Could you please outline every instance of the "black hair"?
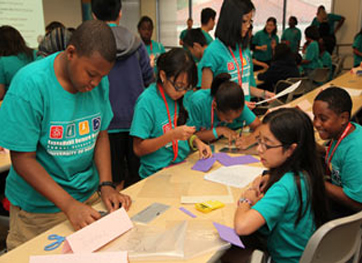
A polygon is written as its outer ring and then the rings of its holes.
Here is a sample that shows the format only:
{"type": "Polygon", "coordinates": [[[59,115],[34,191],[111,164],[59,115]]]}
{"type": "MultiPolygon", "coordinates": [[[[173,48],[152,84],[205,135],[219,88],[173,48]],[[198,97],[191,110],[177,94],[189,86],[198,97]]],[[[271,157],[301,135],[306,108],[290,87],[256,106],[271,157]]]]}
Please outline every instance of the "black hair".
{"type": "Polygon", "coordinates": [[[10,26],[5,25],[0,27],[0,57],[3,56],[16,56],[21,53],[25,54],[28,59],[32,61],[33,59],[33,49],[32,49],[26,45],[24,38],[23,38],[18,30],[11,26],[10,26]]]}
{"type": "Polygon", "coordinates": [[[319,41],[317,40],[321,37],[320,36],[319,32],[318,27],[314,26],[308,26],[305,30],[305,36],[315,41],[319,41]]]}
{"type": "Polygon", "coordinates": [[[116,57],[116,45],[114,36],[110,27],[105,23],[101,21],[97,20],[89,20],[82,23],[75,31],[69,41],[68,46],[73,45],[76,49],[77,54],[80,56],[86,55],[84,56],[90,57],[94,52],[98,52],[104,59],[111,63],[115,61],[116,57]]]}
{"type": "Polygon", "coordinates": [[[47,25],[45,29],[47,34],[56,28],[65,28],[65,27],[61,22],[57,21],[53,21],[51,22],[47,25]]]}
{"type": "Polygon", "coordinates": [[[242,88],[238,84],[231,80],[231,75],[227,73],[222,73],[217,75],[213,81],[211,87],[211,96],[214,97],[215,101],[217,105],[217,110],[226,113],[230,111],[236,111],[244,108],[244,100],[245,102],[244,94],[242,88]]]}
{"type": "Polygon", "coordinates": [[[205,37],[200,28],[196,28],[198,29],[192,29],[188,30],[183,40],[184,44],[188,46],[193,47],[194,43],[197,43],[203,46],[207,45],[207,42],[205,37]]]}
{"type": "Polygon", "coordinates": [[[290,16],[290,18],[288,18],[294,20],[296,26],[298,23],[297,17],[293,16],[290,16]]]}
{"type": "MultiPolygon", "coordinates": [[[[197,70],[196,65],[190,54],[182,48],[173,48],[167,52],[160,55],[160,56],[157,60],[157,68],[158,72],[157,79],[157,83],[161,84],[162,83],[160,75],[161,70],[165,72],[167,79],[172,77],[176,80],[180,74],[185,73],[187,74],[187,80],[188,84],[194,87],[196,86],[198,81],[197,70]]],[[[178,100],[179,112],[179,116],[177,121],[177,125],[184,125],[188,117],[188,114],[183,105],[183,97],[178,100]]]]}
{"type": "Polygon", "coordinates": [[[313,126],[312,122],[308,115],[300,110],[295,108],[283,108],[267,114],[263,120],[263,124],[268,124],[271,132],[277,140],[279,140],[283,146],[283,150],[287,150],[293,143],[297,145],[292,154],[285,162],[278,167],[270,169],[270,178],[266,186],[267,192],[273,184],[277,182],[283,177],[285,173],[289,172],[293,173],[298,192],[299,202],[298,215],[294,225],[296,226],[305,214],[308,208],[310,207],[314,217],[314,221],[317,228],[326,222],[328,215],[327,202],[323,174],[323,169],[321,163],[317,161],[319,159],[317,152],[313,126]],[[306,206],[303,208],[301,184],[299,175],[302,171],[304,175],[308,193],[306,206]]]}
{"type": "Polygon", "coordinates": [[[326,11],[325,8],[325,6],[324,5],[320,5],[317,10],[317,14],[318,13],[322,10],[326,11]]]}
{"type": "Polygon", "coordinates": [[[204,25],[208,23],[210,19],[211,19],[215,20],[216,15],[216,11],[210,8],[204,8],[203,10],[202,8],[201,15],[201,24],[204,25]]]}
{"type": "Polygon", "coordinates": [[[91,0],[91,5],[92,11],[96,17],[98,19],[104,21],[113,21],[117,20],[122,7],[122,3],[121,0],[91,0]]]}
{"type": "Polygon", "coordinates": [[[350,118],[351,117],[352,103],[352,102],[351,98],[347,91],[341,88],[335,87],[331,87],[324,90],[317,95],[314,101],[320,100],[325,102],[328,104],[328,108],[334,112],[339,115],[340,114],[344,112],[348,112],[350,118]]]}
{"type": "Polygon", "coordinates": [[[140,20],[141,21],[139,21],[137,26],[138,30],[140,29],[143,23],[148,23],[146,22],[150,23],[152,28],[154,28],[153,22],[151,18],[147,16],[142,16],[140,20]]]}
{"type": "Polygon", "coordinates": [[[277,44],[274,51],[273,60],[275,61],[279,61],[284,60],[282,61],[291,60],[295,60],[295,56],[288,44],[282,43],[278,43],[280,44],[277,44]]]}
{"type": "Polygon", "coordinates": [[[224,0],[221,9],[215,33],[215,36],[221,40],[225,45],[235,49],[238,44],[241,44],[243,50],[249,46],[249,37],[247,33],[245,37],[242,37],[241,32],[242,32],[243,16],[255,10],[253,3],[249,0],[224,0]]]}
{"type": "MultiPolygon", "coordinates": [[[[272,35],[276,35],[277,31],[277,21],[275,17],[269,17],[266,22],[266,23],[271,22],[273,22],[275,27],[275,28],[271,33],[272,35]]],[[[265,31],[263,32],[267,32],[266,29],[266,25],[263,30],[265,31]]]]}

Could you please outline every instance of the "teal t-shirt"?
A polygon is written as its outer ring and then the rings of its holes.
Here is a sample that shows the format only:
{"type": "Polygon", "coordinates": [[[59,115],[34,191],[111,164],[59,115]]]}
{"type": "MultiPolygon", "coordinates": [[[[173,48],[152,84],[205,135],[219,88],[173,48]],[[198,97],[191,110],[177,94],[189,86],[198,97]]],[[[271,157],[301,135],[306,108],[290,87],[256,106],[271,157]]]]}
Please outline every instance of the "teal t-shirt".
{"type": "MultiPolygon", "coordinates": [[[[336,14],[330,13],[326,15],[328,20],[327,22],[329,26],[331,36],[332,35],[334,35],[335,23],[341,20],[342,18],[342,16],[336,14]]],[[[320,25],[320,23],[316,17],[313,20],[311,25],[319,27],[320,25]]]]}
{"type": "Polygon", "coordinates": [[[181,31],[179,38],[181,40],[183,40],[185,37],[188,31],[188,29],[183,29],[185,30],[181,31]]]}
{"type": "MultiPolygon", "coordinates": [[[[0,109],[0,145],[13,151],[24,152],[36,152],[36,159],[57,183],[74,198],[82,202],[86,200],[96,191],[99,180],[98,173],[93,158],[97,137],[100,131],[106,130],[113,116],[109,98],[109,85],[107,77],[103,78],[99,85],[90,92],[72,94],[64,90],[57,80],[54,69],[54,61],[59,52],[39,61],[30,64],[19,71],[12,81],[10,88],[0,109]]],[[[43,213],[52,213],[60,211],[55,205],[35,190],[11,167],[6,183],[5,194],[12,204],[28,212],[43,213]]]]}
{"type": "MultiPolygon", "coordinates": [[[[211,114],[213,97],[211,95],[211,88],[206,90],[199,90],[195,92],[192,96],[190,100],[189,109],[189,119],[187,125],[191,126],[195,126],[197,131],[203,130],[207,130],[211,129],[212,125],[211,120],[211,114]]],[[[245,105],[244,106],[243,111],[239,117],[235,119],[232,123],[228,123],[222,122],[218,119],[216,112],[214,110],[214,119],[213,126],[216,127],[221,126],[225,126],[231,129],[237,129],[242,128],[244,124],[249,125],[254,121],[256,117],[254,113],[245,105]]]]}
{"type": "Polygon", "coordinates": [[[214,40],[209,33],[202,29],[202,32],[206,39],[207,45],[210,45],[214,40]]]}
{"type": "MultiPolygon", "coordinates": [[[[355,38],[352,47],[356,49],[360,52],[362,52],[362,34],[358,34],[355,38]]],[[[356,54],[354,54],[354,67],[356,67],[360,65],[362,61],[362,56],[360,56],[356,54]]]]}
{"type": "Polygon", "coordinates": [[[252,43],[257,46],[260,46],[267,45],[267,49],[266,51],[260,50],[254,50],[254,57],[256,60],[265,62],[267,61],[271,61],[273,56],[273,51],[271,45],[273,39],[278,45],[279,41],[279,37],[277,35],[273,35],[270,37],[268,33],[263,30],[260,30],[253,36],[252,43]]]}
{"type": "MultiPolygon", "coordinates": [[[[356,123],[351,123],[355,126],[355,130],[342,140],[335,152],[331,161],[332,169],[331,168],[332,174],[332,183],[343,188],[344,193],[349,197],[354,200],[361,203],[362,201],[362,164],[361,160],[362,152],[362,127],[356,123]]],[[[329,152],[328,160],[337,142],[334,141],[329,152]]]]}
{"type": "Polygon", "coordinates": [[[266,221],[265,225],[257,231],[267,236],[267,244],[268,250],[274,262],[283,263],[298,263],[301,256],[308,241],[316,229],[310,204],[306,209],[308,188],[305,177],[300,173],[300,180],[302,193],[303,209],[306,213],[301,219],[295,228],[295,222],[298,216],[299,200],[298,192],[293,173],[288,172],[265,193],[264,197],[255,204],[252,208],[260,213],[266,221]]]}
{"type": "Polygon", "coordinates": [[[153,54],[155,57],[156,60],[158,58],[160,54],[165,53],[165,49],[162,43],[157,42],[151,39],[152,47],[151,49],[151,44],[147,45],[146,44],[146,48],[149,56],[150,55],[153,54]]]}
{"type": "MultiPolygon", "coordinates": [[[[224,73],[228,73],[232,76],[231,80],[239,84],[238,77],[238,68],[233,57],[230,52],[227,46],[225,46],[217,37],[206,49],[202,58],[199,64],[200,70],[202,70],[205,68],[209,68],[213,73],[214,78],[219,74],[224,73]]],[[[242,77],[242,87],[246,101],[250,101],[250,86],[256,86],[254,77],[252,59],[250,51],[248,48],[242,50],[243,61],[241,62],[239,46],[231,50],[235,57],[239,66],[240,73],[239,73],[242,77]]]]}
{"type": "MultiPolygon", "coordinates": [[[[130,132],[130,135],[136,137],[143,139],[150,139],[160,137],[170,129],[168,115],[164,101],[157,87],[157,83],[153,83],[141,94],[136,103],[135,110],[130,132]]],[[[178,163],[184,160],[190,152],[188,141],[184,141],[178,140],[178,158],[173,162],[174,154],[171,142],[154,152],[140,157],[140,168],[139,173],[142,178],[145,178],[173,163],[178,163]]],[[[169,109],[173,128],[175,112],[175,101],[173,100],[165,93],[165,95],[169,109]]],[[[177,116],[179,111],[179,107],[177,107],[177,116]]]]}
{"type": "Polygon", "coordinates": [[[292,51],[292,52],[297,53],[298,51],[298,44],[300,43],[301,39],[301,30],[295,27],[293,28],[289,28],[285,29],[282,35],[281,40],[284,41],[288,41],[290,47],[292,51]]]}
{"type": "Polygon", "coordinates": [[[12,80],[14,76],[20,69],[36,59],[36,51],[34,51],[33,54],[33,58],[31,59],[28,57],[23,53],[19,54],[16,56],[0,56],[0,84],[6,85],[4,86],[7,91],[9,87],[12,80]]]}
{"type": "Polygon", "coordinates": [[[313,69],[320,68],[322,67],[322,63],[319,57],[319,46],[317,41],[312,41],[308,46],[306,49],[303,59],[310,61],[310,63],[306,64],[304,64],[301,66],[305,69],[313,69]]]}
{"type": "Polygon", "coordinates": [[[331,80],[333,75],[333,69],[332,60],[331,56],[328,51],[325,51],[320,57],[321,63],[322,61],[322,65],[324,68],[328,68],[330,69],[330,73],[329,80],[331,80]]]}

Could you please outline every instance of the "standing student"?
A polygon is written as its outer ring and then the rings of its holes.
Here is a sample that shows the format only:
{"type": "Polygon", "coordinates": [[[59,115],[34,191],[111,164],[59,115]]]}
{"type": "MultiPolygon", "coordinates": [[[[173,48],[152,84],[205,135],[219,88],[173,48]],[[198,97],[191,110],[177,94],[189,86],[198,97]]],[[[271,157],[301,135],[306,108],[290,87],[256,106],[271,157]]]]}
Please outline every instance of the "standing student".
{"type": "Polygon", "coordinates": [[[238,202],[234,220],[235,232],[240,235],[248,249],[241,251],[248,254],[254,248],[266,249],[271,256],[273,262],[298,263],[300,258],[309,239],[317,228],[321,226],[327,219],[327,213],[325,191],[321,164],[316,161],[318,157],[316,151],[313,125],[309,117],[299,109],[280,109],[270,113],[263,119],[263,123],[259,129],[258,144],[258,151],[263,165],[269,169],[269,174],[255,180],[253,186],[244,192],[238,202]],[[251,237],[258,238],[265,241],[260,244],[251,244],[251,237]]]}
{"type": "Polygon", "coordinates": [[[288,22],[289,28],[285,29],[283,33],[281,38],[282,42],[284,42],[288,45],[289,45],[293,53],[295,53],[295,54],[299,52],[300,43],[301,39],[301,33],[300,29],[295,26],[298,24],[298,21],[296,17],[295,16],[291,16],[288,22]]]}
{"type": "Polygon", "coordinates": [[[122,14],[122,2],[119,0],[92,0],[92,11],[96,19],[104,21],[110,26],[116,40],[117,50],[117,58],[114,66],[108,76],[110,87],[109,97],[114,116],[108,128],[111,150],[112,169],[113,181],[121,189],[130,185],[140,180],[138,173],[139,167],[139,158],[133,153],[133,143],[132,138],[129,133],[134,113],[134,108],[138,97],[153,80],[153,69],[151,68],[149,58],[145,47],[141,40],[127,29],[119,24],[122,14]]]}
{"type": "Polygon", "coordinates": [[[341,27],[345,21],[345,17],[332,13],[327,13],[324,6],[320,5],[317,10],[317,13],[311,24],[313,26],[319,27],[322,23],[328,23],[330,32],[330,36],[331,35],[335,36],[336,33],[341,27]]]}
{"type": "Polygon", "coordinates": [[[204,55],[200,63],[200,67],[202,70],[202,83],[201,85],[203,89],[210,89],[214,77],[221,73],[228,73],[232,76],[231,80],[237,83],[242,87],[246,101],[250,101],[252,95],[257,97],[270,98],[275,94],[255,88],[256,85],[253,72],[253,67],[249,44],[249,40],[248,33],[254,8],[253,3],[249,0],[225,0],[222,6],[215,34],[216,38],[208,47],[205,51],[204,55]]]}
{"type": "Polygon", "coordinates": [[[182,103],[182,99],[187,90],[189,90],[197,84],[197,72],[195,64],[188,52],[181,48],[174,48],[166,53],[162,54],[157,62],[157,83],[153,84],[141,94],[137,101],[133,120],[130,133],[134,138],[133,143],[134,151],[140,158],[141,164],[139,174],[143,179],[165,167],[182,161],[186,158],[190,151],[189,142],[192,149],[198,149],[202,158],[206,158],[211,156],[211,149],[195,136],[194,137],[195,127],[186,126],[187,112],[184,108],[182,103]]]}
{"type": "Polygon", "coordinates": [[[356,67],[360,65],[362,61],[362,28],[359,33],[355,36],[352,48],[353,48],[354,60],[354,67],[356,67]]]}
{"type": "Polygon", "coordinates": [[[330,177],[330,181],[325,182],[326,191],[331,203],[332,218],[347,216],[362,210],[362,127],[358,124],[350,121],[352,105],[352,101],[349,95],[345,90],[335,87],[331,87],[320,92],[315,99],[313,104],[314,124],[322,140],[330,140],[325,156],[326,172],[330,177]]]}
{"type": "Polygon", "coordinates": [[[25,42],[19,31],[12,27],[4,25],[0,27],[0,88],[0,101],[4,98],[6,91],[8,90],[13,77],[18,71],[20,69],[31,62],[35,60],[36,56],[36,51],[28,47],[25,42]]]}
{"type": "MultiPolygon", "coordinates": [[[[265,28],[257,32],[253,38],[253,43],[255,46],[254,54],[254,58],[258,60],[267,63],[269,66],[272,59],[275,46],[279,43],[279,38],[276,33],[277,33],[277,22],[275,18],[273,17],[269,17],[266,22],[265,28]]],[[[255,70],[259,70],[256,67],[255,70]]]]}
{"type": "Polygon", "coordinates": [[[151,39],[152,38],[154,26],[151,18],[147,16],[142,16],[137,26],[138,30],[139,33],[142,40],[146,46],[147,51],[150,58],[150,61],[152,68],[155,68],[156,62],[158,57],[163,53],[165,53],[165,49],[162,43],[157,42],[151,39]]]}
{"type": "Polygon", "coordinates": [[[301,65],[305,74],[305,75],[309,75],[314,69],[323,67],[319,57],[320,52],[319,51],[319,43],[318,45],[319,35],[318,28],[314,26],[310,26],[306,28],[305,32],[306,42],[307,40],[305,51],[304,50],[303,60],[301,61],[301,65]]]}
{"type": "Polygon", "coordinates": [[[192,29],[193,24],[193,20],[192,18],[188,18],[187,22],[186,20],[187,28],[182,31],[181,32],[179,38],[179,44],[182,46],[184,46],[184,39],[188,31],[192,29]]]}
{"type": "Polygon", "coordinates": [[[210,8],[203,8],[201,12],[201,29],[206,39],[207,45],[209,45],[213,40],[213,39],[209,33],[214,28],[215,24],[216,15],[216,11],[210,8]]]}
{"type": "Polygon", "coordinates": [[[117,192],[112,180],[108,134],[106,130],[113,116],[108,95],[108,81],[105,77],[113,66],[116,55],[116,45],[111,29],[102,22],[93,20],[82,23],[74,33],[65,51],[51,55],[27,66],[18,72],[0,109],[0,145],[10,150],[12,165],[6,181],[5,195],[10,200],[10,228],[6,243],[9,250],[40,234],[68,218],[75,230],[85,227],[102,216],[89,205],[99,200],[97,188],[108,211],[113,211],[118,208],[120,202],[127,210],[130,205],[130,198],[117,192]]]}
{"type": "Polygon", "coordinates": [[[189,111],[190,117],[187,124],[196,128],[196,135],[202,140],[208,142],[215,140],[222,136],[228,139],[230,145],[233,140],[239,148],[246,148],[256,142],[254,134],[247,138],[241,137],[236,130],[238,129],[242,129],[244,125],[249,126],[254,130],[260,125],[260,121],[248,107],[246,106],[243,91],[237,83],[231,81],[231,76],[225,72],[215,77],[213,81],[211,89],[203,89],[195,92],[190,99],[189,111]]]}

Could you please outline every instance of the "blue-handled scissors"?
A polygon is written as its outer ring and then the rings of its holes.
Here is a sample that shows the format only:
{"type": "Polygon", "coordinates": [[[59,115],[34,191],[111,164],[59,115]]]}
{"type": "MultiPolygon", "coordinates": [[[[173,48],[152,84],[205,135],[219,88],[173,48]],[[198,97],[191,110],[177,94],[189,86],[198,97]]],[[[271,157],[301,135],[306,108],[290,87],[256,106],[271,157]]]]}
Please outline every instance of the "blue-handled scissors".
{"type": "Polygon", "coordinates": [[[46,251],[51,251],[57,248],[65,241],[65,237],[60,236],[56,234],[52,234],[48,236],[48,239],[52,241],[54,240],[54,242],[50,243],[51,244],[45,246],[44,249],[46,251]]]}

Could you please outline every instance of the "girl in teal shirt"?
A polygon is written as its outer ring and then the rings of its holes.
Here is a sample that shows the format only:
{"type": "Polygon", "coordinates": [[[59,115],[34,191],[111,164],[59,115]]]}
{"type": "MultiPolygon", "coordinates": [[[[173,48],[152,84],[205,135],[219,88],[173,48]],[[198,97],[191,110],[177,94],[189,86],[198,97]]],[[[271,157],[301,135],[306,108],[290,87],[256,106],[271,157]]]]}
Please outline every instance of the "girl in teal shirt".
{"type": "Polygon", "coordinates": [[[301,62],[301,65],[305,74],[305,75],[309,75],[314,69],[318,68],[322,68],[323,66],[321,61],[319,55],[320,54],[318,41],[319,39],[319,35],[318,28],[314,26],[310,26],[306,28],[305,33],[306,41],[307,39],[306,48],[304,52],[303,59],[301,62]]]}
{"type": "Polygon", "coordinates": [[[306,113],[294,108],[284,108],[272,112],[263,119],[263,123],[259,129],[258,144],[258,151],[263,165],[270,170],[268,175],[257,178],[254,182],[252,187],[245,191],[239,200],[234,220],[235,231],[240,234],[248,247],[248,237],[243,237],[259,231],[257,235],[266,241],[266,249],[271,256],[273,262],[284,263],[298,263],[300,258],[309,239],[317,228],[327,220],[326,198],[322,168],[316,151],[313,125],[306,113]]]}
{"type": "Polygon", "coordinates": [[[244,125],[248,125],[254,130],[260,125],[260,121],[249,108],[245,105],[243,92],[239,85],[232,81],[230,75],[226,73],[222,73],[214,79],[211,89],[205,90],[200,90],[194,93],[191,98],[189,107],[190,117],[188,125],[196,127],[197,135],[201,140],[209,142],[219,138],[221,136],[225,137],[229,140],[229,144],[235,140],[236,147],[245,148],[256,142],[254,134],[247,137],[240,137],[238,132],[234,131],[237,129],[242,129],[244,125]]]}
{"type": "Polygon", "coordinates": [[[197,82],[197,70],[194,61],[187,51],[181,48],[175,48],[161,55],[157,62],[157,67],[158,71],[157,82],[153,84],[142,93],[138,99],[136,105],[130,132],[130,135],[134,136],[133,145],[135,154],[139,156],[141,162],[139,173],[142,178],[145,178],[161,169],[174,163],[178,163],[182,161],[186,158],[190,151],[189,142],[192,149],[199,149],[201,159],[211,157],[211,149],[195,136],[195,127],[186,126],[187,113],[184,108],[182,102],[183,97],[187,90],[190,90],[197,82]]]}
{"type": "Polygon", "coordinates": [[[201,87],[204,89],[210,89],[213,80],[215,76],[221,73],[229,73],[231,76],[231,80],[237,83],[242,87],[248,107],[256,107],[249,103],[251,96],[266,98],[272,97],[276,94],[256,88],[254,76],[252,59],[249,47],[249,40],[248,33],[251,23],[252,14],[255,9],[253,3],[249,0],[229,0],[223,2],[215,34],[216,38],[206,49],[204,55],[199,64],[202,71],[202,80],[201,87]]]}
{"type": "Polygon", "coordinates": [[[2,100],[4,96],[10,85],[12,79],[19,69],[23,67],[34,60],[36,56],[35,51],[28,47],[25,42],[19,31],[14,28],[10,26],[1,26],[0,29],[0,87],[0,100],[2,100]]]}

